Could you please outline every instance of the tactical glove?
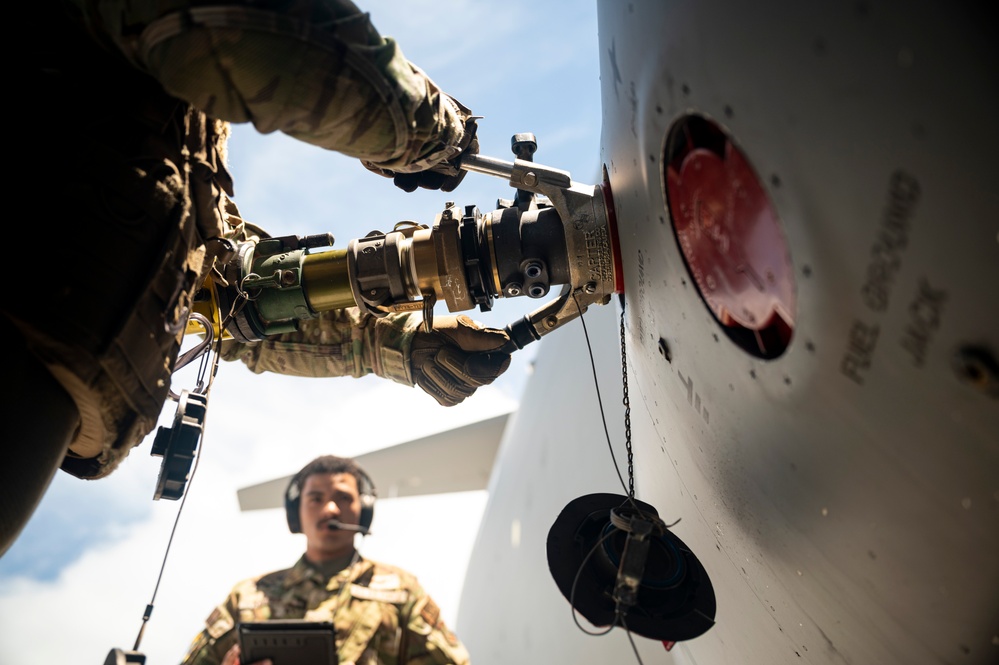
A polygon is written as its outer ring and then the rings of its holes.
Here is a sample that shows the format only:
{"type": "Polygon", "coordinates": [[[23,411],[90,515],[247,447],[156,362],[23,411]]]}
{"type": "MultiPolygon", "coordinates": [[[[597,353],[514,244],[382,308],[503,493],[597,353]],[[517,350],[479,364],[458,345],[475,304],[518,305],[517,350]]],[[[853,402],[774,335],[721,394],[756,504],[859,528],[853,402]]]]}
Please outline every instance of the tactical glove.
{"type": "Polygon", "coordinates": [[[432,331],[428,333],[421,329],[416,332],[411,347],[411,369],[414,382],[444,406],[454,406],[472,394],[478,387],[489,384],[508,368],[510,361],[509,352],[501,351],[510,339],[503,330],[484,327],[465,315],[454,316],[434,317],[432,331]]]}
{"type": "Polygon", "coordinates": [[[418,187],[449,192],[453,191],[464,178],[466,171],[459,168],[462,156],[479,153],[479,143],[476,136],[478,116],[473,116],[469,109],[442,92],[438,99],[437,117],[441,124],[436,142],[431,142],[429,152],[425,157],[403,164],[388,164],[363,161],[365,168],[385,177],[392,178],[395,185],[407,192],[415,191],[418,187]]]}
{"type": "Polygon", "coordinates": [[[441,162],[428,170],[411,173],[398,173],[393,176],[393,181],[396,186],[407,192],[412,192],[419,188],[451,192],[460,184],[467,172],[459,168],[460,161],[466,154],[477,154],[479,150],[479,143],[476,136],[477,126],[477,117],[471,116],[465,120],[464,127],[465,132],[459,145],[460,151],[458,155],[446,161],[441,162]]]}

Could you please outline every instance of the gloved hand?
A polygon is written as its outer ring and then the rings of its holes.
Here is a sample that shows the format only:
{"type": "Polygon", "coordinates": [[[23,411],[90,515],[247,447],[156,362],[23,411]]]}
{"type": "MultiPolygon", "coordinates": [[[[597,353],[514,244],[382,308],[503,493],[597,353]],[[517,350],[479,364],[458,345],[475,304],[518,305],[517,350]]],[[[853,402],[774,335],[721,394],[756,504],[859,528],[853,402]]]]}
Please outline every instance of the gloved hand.
{"type": "Polygon", "coordinates": [[[507,369],[511,359],[509,353],[500,350],[508,343],[509,337],[503,330],[484,327],[465,315],[434,317],[432,331],[428,333],[421,328],[415,335],[411,348],[411,369],[414,382],[444,406],[454,406],[473,394],[476,388],[489,384],[507,369]]]}
{"type": "Polygon", "coordinates": [[[460,161],[466,154],[477,154],[479,150],[479,144],[476,134],[478,116],[469,116],[464,123],[464,134],[459,145],[460,152],[449,160],[441,162],[428,170],[410,173],[396,173],[393,177],[394,185],[407,192],[412,192],[419,188],[451,192],[460,184],[467,172],[459,168],[460,161]]]}

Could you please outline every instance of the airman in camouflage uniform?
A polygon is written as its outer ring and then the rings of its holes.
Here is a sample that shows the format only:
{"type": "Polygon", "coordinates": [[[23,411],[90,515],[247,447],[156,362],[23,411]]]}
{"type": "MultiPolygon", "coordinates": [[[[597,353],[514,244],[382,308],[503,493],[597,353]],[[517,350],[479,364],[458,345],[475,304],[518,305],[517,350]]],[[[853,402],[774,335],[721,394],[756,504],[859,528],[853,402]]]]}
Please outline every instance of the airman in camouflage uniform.
{"type": "Polygon", "coordinates": [[[468,662],[468,652],[440,618],[440,610],[414,576],[399,568],[361,558],[352,565],[341,558],[332,567],[312,564],[303,556],[293,567],[241,582],[234,587],[227,599],[209,615],[205,628],[193,641],[183,665],[220,665],[229,649],[237,642],[236,622],[276,619],[301,619],[333,622],[336,630],[339,662],[360,665],[420,665],[463,664],[468,662]]]}
{"type": "MultiPolygon", "coordinates": [[[[474,117],[404,57],[394,40],[381,37],[361,10],[348,0],[42,0],[17,5],[26,53],[11,86],[18,94],[29,149],[20,152],[13,189],[29,206],[34,242],[23,232],[21,282],[0,301],[0,342],[9,353],[8,375],[21,381],[0,412],[0,439],[10,443],[0,476],[0,555],[6,550],[29,517],[57,468],[88,480],[108,475],[153,428],[163,408],[194,295],[227,252],[226,240],[243,241],[251,232],[233,203],[233,184],[226,167],[227,122],[251,122],[262,133],[279,131],[320,147],[356,157],[371,171],[394,178],[398,187],[454,189],[463,175],[453,160],[477,148],[474,117]]],[[[443,405],[456,404],[504,371],[510,357],[496,352],[506,341],[505,332],[483,328],[466,317],[440,317],[433,333],[419,331],[415,314],[376,319],[356,311],[334,311],[304,324],[299,331],[250,348],[231,345],[223,357],[243,360],[254,370],[313,376],[359,376],[370,373],[424,389],[443,405]]]]}
{"type": "Polygon", "coordinates": [[[227,599],[210,614],[203,629],[194,639],[182,665],[228,665],[237,659],[238,623],[288,619],[332,622],[335,628],[338,662],[344,665],[468,665],[468,652],[442,620],[439,608],[411,574],[399,568],[361,558],[353,545],[354,532],[370,528],[375,500],[373,483],[353,460],[329,455],[313,459],[292,478],[285,495],[286,518],[291,532],[306,534],[306,552],[293,567],[243,581],[234,586],[227,599]]]}

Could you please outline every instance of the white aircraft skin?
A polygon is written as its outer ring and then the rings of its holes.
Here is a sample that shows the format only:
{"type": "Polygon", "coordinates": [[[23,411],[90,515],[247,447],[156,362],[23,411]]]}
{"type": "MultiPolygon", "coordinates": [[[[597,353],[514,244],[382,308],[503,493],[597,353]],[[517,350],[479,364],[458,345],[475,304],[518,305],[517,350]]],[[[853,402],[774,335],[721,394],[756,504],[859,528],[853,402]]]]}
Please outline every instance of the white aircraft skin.
{"type": "MultiPolygon", "coordinates": [[[[567,503],[580,496],[597,492],[622,494],[626,491],[615,471],[615,458],[627,484],[627,454],[624,444],[624,415],[618,310],[617,305],[591,308],[583,317],[586,329],[577,320],[540,341],[532,376],[502,438],[488,487],[488,499],[463,583],[455,631],[468,648],[475,665],[497,665],[501,663],[635,663],[627,636],[620,628],[600,637],[589,636],[575,624],[571,607],[552,579],[545,554],[549,528],[567,503]],[[613,459],[604,435],[601,405],[613,442],[613,459]],[[587,348],[592,348],[599,384],[595,384],[587,348]]],[[[634,637],[644,663],[665,663],[667,654],[660,642],[634,637]]],[[[660,516],[668,522],[675,520],[673,506],[659,505],[660,516]]],[[[578,623],[589,632],[605,632],[577,615],[578,623]]],[[[639,482],[635,495],[644,501],[645,489],[639,482]]],[[[642,454],[636,438],[635,461],[641,464],[642,454]]],[[[685,525],[681,522],[676,529],[682,539],[685,525]]]]}
{"type": "MultiPolygon", "coordinates": [[[[713,627],[667,651],[660,642],[614,629],[605,635],[580,616],[577,622],[550,574],[545,550],[549,529],[568,502],[598,492],[625,494],[606,441],[582,326],[576,321],[541,339],[534,373],[502,437],[488,486],[489,498],[463,587],[456,629],[478,665],[509,663],[621,663],[875,665],[984,665],[999,662],[999,209],[999,135],[994,122],[999,102],[998,49],[970,4],[853,2],[843,3],[599,0],[603,129],[602,158],[614,204],[623,265],[628,394],[636,498],[652,505],[701,562],[710,578],[717,605],[713,627]],[[692,115],[705,119],[749,165],[727,191],[713,188],[682,170],[672,137],[692,115]],[[772,251],[764,255],[750,248],[689,268],[673,225],[697,217],[684,240],[721,251],[744,193],[778,221],[757,225],[772,251]],[[778,342],[761,332],[765,352],[752,350],[753,330],[771,307],[787,324],[778,342]],[[712,289],[727,278],[729,311],[721,315],[712,289]],[[731,331],[735,322],[748,331],[749,346],[731,331]]],[[[616,461],[627,484],[619,306],[615,300],[584,315],[616,461]]],[[[717,168],[718,156],[699,164],[717,168]]]]}
{"type": "MultiPolygon", "coordinates": [[[[999,405],[994,364],[999,352],[999,134],[994,123],[999,101],[999,59],[980,19],[967,8],[933,3],[657,2],[602,0],[599,5],[603,121],[602,156],[613,195],[623,260],[626,334],[636,497],[654,506],[706,567],[717,599],[716,625],[668,652],[656,641],[635,637],[643,663],[975,664],[999,663],[999,405]],[[664,153],[672,126],[691,112],[712,120],[746,158],[779,221],[787,252],[772,266],[794,289],[778,305],[794,331],[778,357],[763,360],[730,339],[702,297],[673,231],[664,153]],[[968,375],[969,357],[981,371],[968,375]]],[[[576,322],[540,341],[536,372],[504,436],[489,487],[489,499],[463,591],[456,630],[480,665],[499,663],[637,663],[621,628],[601,638],[580,632],[548,572],[544,549],[548,529],[568,501],[590,492],[622,492],[605,443],[580,327],[576,322]]],[[[625,474],[619,338],[611,306],[587,313],[617,460],[625,474]]]]}

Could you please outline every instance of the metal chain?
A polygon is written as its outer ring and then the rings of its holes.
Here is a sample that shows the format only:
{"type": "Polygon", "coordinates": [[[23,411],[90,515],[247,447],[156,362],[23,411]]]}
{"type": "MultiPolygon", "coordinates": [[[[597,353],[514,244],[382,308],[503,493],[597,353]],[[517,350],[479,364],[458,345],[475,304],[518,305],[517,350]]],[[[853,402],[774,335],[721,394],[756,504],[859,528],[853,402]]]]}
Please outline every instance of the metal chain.
{"type": "Polygon", "coordinates": [[[631,435],[630,404],[628,386],[624,309],[622,307],[620,322],[623,399],[622,401],[625,408],[625,431],[628,467],[629,498],[634,499],[634,477],[633,452],[631,435]]]}

